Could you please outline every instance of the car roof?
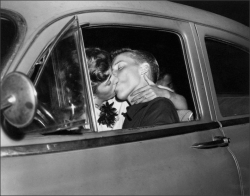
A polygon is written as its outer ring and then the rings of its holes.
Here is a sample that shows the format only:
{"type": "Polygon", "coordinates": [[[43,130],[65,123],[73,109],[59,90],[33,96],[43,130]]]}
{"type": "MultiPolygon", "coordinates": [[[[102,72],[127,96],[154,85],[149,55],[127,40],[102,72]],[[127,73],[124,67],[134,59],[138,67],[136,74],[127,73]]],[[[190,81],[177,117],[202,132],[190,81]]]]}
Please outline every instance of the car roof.
{"type": "Polygon", "coordinates": [[[115,11],[132,12],[139,12],[154,15],[159,15],[162,17],[178,18],[180,20],[190,21],[193,22],[222,29],[242,36],[249,39],[249,28],[246,26],[240,23],[219,15],[206,11],[188,6],[168,1],[1,1],[1,8],[11,10],[17,12],[22,15],[25,19],[27,23],[28,27],[28,34],[33,32],[57,18],[70,13],[76,13],[92,11],[101,11],[105,10],[106,11],[111,10],[115,11]]]}

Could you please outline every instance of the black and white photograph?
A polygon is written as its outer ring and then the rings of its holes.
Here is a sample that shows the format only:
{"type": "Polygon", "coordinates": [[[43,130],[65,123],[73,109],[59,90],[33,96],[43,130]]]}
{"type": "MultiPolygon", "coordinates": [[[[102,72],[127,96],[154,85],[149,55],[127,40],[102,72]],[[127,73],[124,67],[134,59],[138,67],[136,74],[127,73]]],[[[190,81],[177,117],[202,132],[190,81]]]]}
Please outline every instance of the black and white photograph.
{"type": "Polygon", "coordinates": [[[0,125],[1,137],[1,195],[194,195],[237,195],[246,196],[250,194],[249,81],[249,41],[250,37],[249,16],[249,0],[213,1],[204,0],[190,1],[183,0],[107,1],[25,1],[3,0],[0,7],[1,17],[0,65],[1,85],[1,121],[0,125]]]}

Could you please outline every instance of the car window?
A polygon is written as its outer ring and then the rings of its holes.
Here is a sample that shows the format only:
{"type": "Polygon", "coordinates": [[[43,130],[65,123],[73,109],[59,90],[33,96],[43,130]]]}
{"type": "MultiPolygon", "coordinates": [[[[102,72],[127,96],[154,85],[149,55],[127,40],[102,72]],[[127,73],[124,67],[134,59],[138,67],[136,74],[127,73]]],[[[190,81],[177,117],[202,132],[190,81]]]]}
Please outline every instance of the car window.
{"type": "Polygon", "coordinates": [[[29,126],[24,128],[25,133],[31,133],[35,132],[45,134],[49,134],[53,132],[59,132],[67,134],[82,132],[82,130],[89,129],[89,119],[87,114],[86,95],[84,86],[85,84],[83,78],[83,71],[79,63],[79,55],[77,33],[74,24],[70,29],[69,28],[52,48],[53,42],[51,43],[36,62],[30,71],[29,75],[35,86],[37,93],[38,102],[37,111],[33,121],[29,126]]]}
{"type": "Polygon", "coordinates": [[[84,43],[86,48],[95,47],[101,48],[111,53],[118,49],[127,48],[146,51],[153,54],[158,62],[160,70],[160,76],[157,84],[171,88],[177,93],[185,97],[187,101],[189,111],[177,111],[181,121],[189,121],[192,119],[198,120],[198,113],[194,103],[193,94],[191,90],[191,86],[190,77],[188,73],[188,67],[185,58],[185,51],[183,47],[181,36],[176,33],[169,31],[138,27],[119,26],[114,25],[110,26],[88,27],[82,28],[84,43]]]}
{"type": "Polygon", "coordinates": [[[17,33],[17,29],[14,23],[10,20],[6,18],[1,17],[1,48],[0,52],[1,56],[0,71],[2,71],[3,67],[3,62],[11,48],[15,40],[17,33]]]}
{"type": "Polygon", "coordinates": [[[209,60],[213,78],[217,99],[221,115],[224,117],[247,114],[249,113],[249,53],[245,50],[230,44],[209,38],[205,38],[205,41],[209,60]]]}

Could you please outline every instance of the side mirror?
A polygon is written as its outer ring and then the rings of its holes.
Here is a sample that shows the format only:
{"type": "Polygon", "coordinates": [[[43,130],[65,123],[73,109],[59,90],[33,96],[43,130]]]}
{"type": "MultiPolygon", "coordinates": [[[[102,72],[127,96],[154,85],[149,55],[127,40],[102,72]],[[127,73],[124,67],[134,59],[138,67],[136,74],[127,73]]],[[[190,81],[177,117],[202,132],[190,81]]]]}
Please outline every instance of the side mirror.
{"type": "Polygon", "coordinates": [[[37,94],[33,84],[27,76],[19,72],[12,72],[4,77],[1,83],[1,111],[8,122],[12,125],[18,128],[24,127],[30,124],[35,116],[37,104],[37,94]]]}

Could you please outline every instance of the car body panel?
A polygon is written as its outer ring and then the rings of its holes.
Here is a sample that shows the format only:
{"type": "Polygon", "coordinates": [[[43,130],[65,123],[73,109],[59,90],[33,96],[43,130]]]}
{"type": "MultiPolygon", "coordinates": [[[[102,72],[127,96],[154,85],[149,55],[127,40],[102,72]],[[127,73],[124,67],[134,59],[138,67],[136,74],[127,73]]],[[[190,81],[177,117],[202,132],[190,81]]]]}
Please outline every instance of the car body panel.
{"type": "MultiPolygon", "coordinates": [[[[241,176],[244,189],[244,193],[245,195],[249,195],[249,184],[250,180],[249,175],[249,166],[250,162],[249,159],[244,155],[250,154],[249,145],[249,132],[250,128],[248,123],[247,123],[236,126],[237,125],[227,127],[223,127],[223,130],[225,133],[233,142],[231,142],[230,149],[237,160],[240,171],[241,176]],[[237,134],[235,134],[235,130],[237,130],[237,134]]],[[[249,118],[248,121],[249,122],[249,118]]]]}
{"type": "Polygon", "coordinates": [[[238,195],[240,194],[238,174],[234,167],[234,160],[229,156],[224,156],[227,152],[227,148],[217,148],[209,150],[205,149],[201,150],[189,147],[198,141],[203,141],[212,134],[217,134],[212,130],[208,132],[198,132],[182,135],[122,144],[65,152],[29,156],[7,157],[2,159],[1,168],[2,194],[23,194],[27,195],[32,194],[82,194],[93,195],[102,194],[106,195],[129,194],[138,194],[149,195],[153,194],[174,195],[196,195],[231,194],[238,195]],[[228,166],[223,168],[217,166],[223,164],[228,166]]]}

